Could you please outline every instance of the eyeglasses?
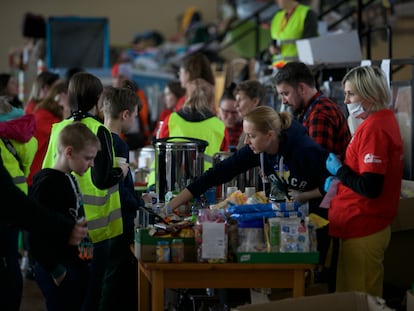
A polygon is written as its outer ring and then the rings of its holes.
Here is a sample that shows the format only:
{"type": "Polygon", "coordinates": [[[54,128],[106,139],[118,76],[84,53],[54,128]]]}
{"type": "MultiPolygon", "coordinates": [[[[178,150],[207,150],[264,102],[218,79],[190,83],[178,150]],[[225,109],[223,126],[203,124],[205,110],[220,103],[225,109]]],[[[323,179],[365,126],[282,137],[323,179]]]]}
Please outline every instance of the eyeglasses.
{"type": "Polygon", "coordinates": [[[235,111],[227,110],[223,108],[220,107],[220,109],[223,113],[228,114],[233,114],[231,115],[238,114],[238,112],[236,109],[235,111]]]}

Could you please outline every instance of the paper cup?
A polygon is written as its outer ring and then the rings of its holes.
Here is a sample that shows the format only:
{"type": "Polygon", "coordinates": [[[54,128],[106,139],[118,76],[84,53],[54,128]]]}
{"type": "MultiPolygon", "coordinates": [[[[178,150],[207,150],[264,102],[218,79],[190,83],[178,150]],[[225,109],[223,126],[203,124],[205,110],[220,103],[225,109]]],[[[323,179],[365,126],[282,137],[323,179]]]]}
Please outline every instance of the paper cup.
{"type": "Polygon", "coordinates": [[[245,187],[245,193],[248,198],[253,196],[253,194],[254,196],[256,192],[256,188],[254,187],[245,187]]]}
{"type": "Polygon", "coordinates": [[[229,197],[232,193],[237,191],[239,189],[236,187],[230,186],[232,187],[227,187],[226,194],[227,197],[229,197]]]}
{"type": "Polygon", "coordinates": [[[127,159],[123,157],[115,157],[115,158],[117,165],[119,165],[123,164],[127,162],[127,159]]]}

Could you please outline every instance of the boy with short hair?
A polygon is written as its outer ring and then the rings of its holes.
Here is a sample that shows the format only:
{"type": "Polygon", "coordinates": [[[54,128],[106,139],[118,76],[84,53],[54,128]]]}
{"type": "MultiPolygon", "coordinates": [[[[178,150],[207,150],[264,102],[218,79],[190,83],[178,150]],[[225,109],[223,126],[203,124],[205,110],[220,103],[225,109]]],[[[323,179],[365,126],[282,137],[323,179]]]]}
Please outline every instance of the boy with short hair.
{"type": "MultiPolygon", "coordinates": [[[[114,252],[118,265],[113,267],[114,274],[111,275],[112,280],[107,280],[108,286],[102,290],[105,297],[105,306],[106,310],[112,310],[116,309],[125,310],[136,310],[137,306],[137,281],[136,260],[130,250],[130,246],[134,241],[134,220],[140,203],[138,197],[135,192],[133,179],[130,169],[126,176],[119,184],[119,189],[121,201],[121,208],[123,224],[123,234],[115,239],[114,238],[113,245],[117,251],[114,252]],[[120,281],[125,285],[122,287],[118,286],[120,281]],[[106,292],[111,293],[111,295],[105,295],[106,292]]],[[[104,90],[102,111],[104,115],[104,124],[111,130],[115,155],[116,159],[124,159],[127,163],[129,159],[129,149],[128,145],[120,136],[128,132],[134,124],[135,119],[138,113],[139,99],[131,88],[121,88],[109,87],[104,90]]]]}
{"type": "MultiPolygon", "coordinates": [[[[61,214],[75,223],[83,223],[86,227],[86,222],[84,217],[83,200],[77,180],[72,171],[82,177],[94,164],[94,160],[101,147],[99,140],[87,126],[80,122],[75,122],[63,128],[59,135],[57,160],[52,168],[44,168],[35,175],[33,181],[33,189],[31,196],[44,206],[61,214]]],[[[89,272],[88,263],[92,250],[88,241],[83,241],[79,247],[65,244],[57,243],[54,236],[33,233],[30,238],[31,248],[36,261],[35,268],[35,279],[45,298],[48,310],[80,310],[84,301],[89,272]]]]}

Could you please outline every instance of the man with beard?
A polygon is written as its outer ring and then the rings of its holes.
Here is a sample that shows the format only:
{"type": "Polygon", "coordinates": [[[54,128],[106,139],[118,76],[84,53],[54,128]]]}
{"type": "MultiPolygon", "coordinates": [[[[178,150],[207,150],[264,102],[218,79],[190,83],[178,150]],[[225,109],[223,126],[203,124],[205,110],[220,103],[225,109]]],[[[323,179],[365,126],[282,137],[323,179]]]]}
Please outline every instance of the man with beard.
{"type": "Polygon", "coordinates": [[[309,136],[329,151],[335,154],[340,155],[342,159],[346,148],[351,138],[351,136],[346,119],[339,105],[324,95],[317,89],[315,79],[310,70],[304,63],[298,62],[290,62],[280,69],[274,77],[274,82],[283,104],[289,106],[295,118],[307,128],[309,136]]]}
{"type": "MultiPolygon", "coordinates": [[[[283,104],[288,106],[296,119],[308,129],[308,135],[324,148],[340,157],[340,159],[344,160],[346,149],[351,137],[346,118],[339,105],[324,95],[317,89],[315,79],[310,70],[304,63],[298,62],[290,62],[280,69],[275,76],[273,81],[280,96],[283,104]]],[[[317,230],[318,240],[318,249],[320,253],[320,266],[318,270],[318,275],[314,278],[319,282],[328,282],[328,292],[335,292],[336,274],[336,269],[338,250],[338,240],[331,238],[328,234],[328,225],[317,230]]],[[[301,201],[302,197],[302,193],[298,191],[292,191],[289,193],[295,201],[301,201]]],[[[324,209],[326,215],[320,215],[328,220],[328,209],[324,209]]]]}

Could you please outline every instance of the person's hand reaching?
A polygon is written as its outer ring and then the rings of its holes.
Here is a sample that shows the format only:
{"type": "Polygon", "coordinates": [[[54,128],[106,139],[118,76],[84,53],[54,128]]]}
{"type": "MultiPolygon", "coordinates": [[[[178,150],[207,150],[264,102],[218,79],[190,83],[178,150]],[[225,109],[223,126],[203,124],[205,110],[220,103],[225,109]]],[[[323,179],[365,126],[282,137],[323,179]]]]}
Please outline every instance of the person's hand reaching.
{"type": "Polygon", "coordinates": [[[329,192],[328,191],[334,179],[334,177],[332,176],[328,176],[330,177],[327,177],[324,184],[324,188],[325,192],[329,192]]]}
{"type": "Polygon", "coordinates": [[[338,157],[335,154],[331,153],[330,153],[326,161],[326,167],[329,172],[333,175],[336,176],[338,171],[342,166],[342,164],[338,157]]]}
{"type": "Polygon", "coordinates": [[[85,219],[84,221],[75,224],[75,225],[72,230],[68,243],[71,245],[79,245],[84,238],[86,238],[88,231],[87,223],[85,219]]]}
{"type": "Polygon", "coordinates": [[[127,163],[123,163],[118,166],[122,169],[122,170],[124,178],[126,178],[127,175],[129,170],[129,164],[127,163]]]}

